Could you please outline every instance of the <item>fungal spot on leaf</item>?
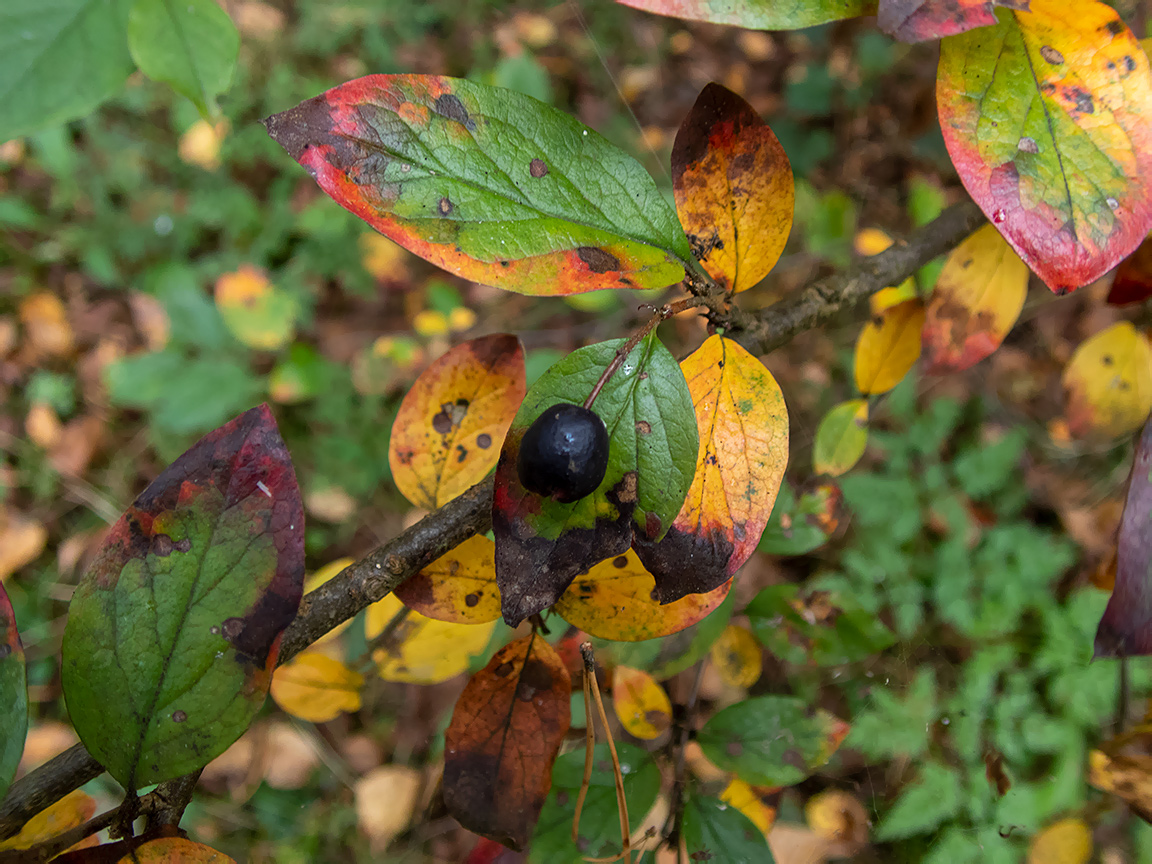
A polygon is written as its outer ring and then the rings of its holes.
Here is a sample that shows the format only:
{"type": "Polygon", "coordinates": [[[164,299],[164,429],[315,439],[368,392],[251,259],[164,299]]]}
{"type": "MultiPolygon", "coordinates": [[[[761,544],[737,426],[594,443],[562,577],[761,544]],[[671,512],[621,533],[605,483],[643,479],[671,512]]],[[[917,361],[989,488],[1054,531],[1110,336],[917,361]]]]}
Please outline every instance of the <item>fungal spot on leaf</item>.
{"type": "Polygon", "coordinates": [[[12,652],[12,647],[8,644],[2,644],[0,647],[0,660],[7,658],[12,652]]]}
{"type": "Polygon", "coordinates": [[[1116,36],[1121,34],[1124,30],[1124,25],[1118,20],[1115,19],[1108,22],[1106,28],[1111,35],[1116,36]]]}
{"type": "Polygon", "coordinates": [[[480,601],[479,593],[473,592],[464,596],[465,604],[469,607],[475,607],[480,601]]]}
{"type": "Polygon", "coordinates": [[[432,419],[433,430],[442,435],[446,435],[462,422],[467,412],[470,402],[466,399],[459,399],[454,403],[441,403],[441,409],[432,419]]]}
{"type": "Polygon", "coordinates": [[[651,425],[646,421],[640,420],[642,421],[637,421],[635,425],[636,431],[643,435],[651,434],[651,425]]]}
{"type": "Polygon", "coordinates": [[[1102,355],[1102,361],[1105,366],[1110,366],[1114,363],[1112,356],[1108,354],[1102,355]]]}
{"type": "Polygon", "coordinates": [[[740,756],[743,751],[743,745],[738,741],[730,741],[726,746],[726,751],[729,756],[735,758],[740,756]]]}
{"type": "Polygon", "coordinates": [[[1092,95],[1084,89],[1077,87],[1070,87],[1065,91],[1068,99],[1074,103],[1076,112],[1083,114],[1090,114],[1094,113],[1094,101],[1092,95]]]}
{"type": "Polygon", "coordinates": [[[210,627],[210,634],[215,635],[219,635],[221,631],[219,626],[214,625],[210,627]]]}
{"type": "Polygon", "coordinates": [[[1062,53],[1048,45],[1045,45],[1040,48],[1040,53],[1044,60],[1051,64],[1056,65],[1064,63],[1064,58],[1062,53]]]}
{"type": "Polygon", "coordinates": [[[1136,64],[1134,60],[1131,56],[1125,55],[1123,59],[1124,59],[1126,71],[1130,73],[1136,71],[1136,64]]]}
{"type": "Polygon", "coordinates": [[[525,662],[520,677],[520,686],[528,685],[534,691],[545,691],[551,689],[553,685],[553,677],[546,664],[530,656],[525,662]]]}
{"type": "Polygon", "coordinates": [[[627,556],[622,555],[617,557],[613,560],[613,565],[618,569],[622,569],[627,566],[628,561],[627,556]]]}
{"type": "Polygon", "coordinates": [[[589,268],[594,273],[603,273],[620,270],[620,260],[602,248],[589,246],[580,246],[576,250],[578,256],[589,268]]]}
{"type": "Polygon", "coordinates": [[[454,206],[448,197],[440,197],[438,204],[438,211],[442,216],[446,216],[452,213],[454,206]]]}
{"type": "Polygon", "coordinates": [[[622,504],[634,504],[637,500],[637,473],[629,470],[611,490],[612,495],[617,503],[622,504]]]}
{"type": "Polygon", "coordinates": [[[513,670],[514,664],[506,661],[498,666],[494,671],[495,675],[502,678],[508,676],[513,670]]]}
{"type": "MultiPolygon", "coordinates": [[[[405,449],[397,451],[397,461],[402,465],[407,465],[411,464],[415,453],[410,449],[405,448],[405,449]]],[[[435,417],[434,419],[434,425],[435,423],[435,417]]]]}
{"type": "Polygon", "coordinates": [[[490,435],[486,433],[482,433],[477,436],[476,443],[477,446],[482,449],[488,449],[492,443],[492,439],[490,435]]]}
{"type": "Polygon", "coordinates": [[[159,557],[168,557],[175,549],[175,544],[171,537],[165,534],[161,533],[154,536],[152,539],[151,549],[152,553],[159,557]]]}
{"type": "Polygon", "coordinates": [[[172,713],[172,720],[177,723],[183,723],[187,718],[187,714],[182,710],[178,710],[172,713]]]}
{"type": "Polygon", "coordinates": [[[435,431],[442,435],[446,434],[452,430],[452,420],[448,413],[443,409],[432,417],[432,425],[435,431]]]}
{"type": "Polygon", "coordinates": [[[545,176],[548,172],[548,168],[545,162],[539,158],[533,158],[530,163],[530,175],[535,178],[539,178],[545,176]]]}
{"type": "Polygon", "coordinates": [[[457,463],[461,463],[468,457],[468,452],[466,448],[461,445],[457,445],[456,449],[458,454],[457,457],[457,463]]]}
{"type": "Polygon", "coordinates": [[[222,627],[222,633],[227,640],[232,641],[241,634],[244,628],[244,623],[243,618],[235,617],[224,620],[222,627]]]}
{"type": "Polygon", "coordinates": [[[1018,149],[1022,152],[1031,154],[1035,154],[1039,152],[1039,147],[1037,143],[1033,138],[1026,136],[1020,138],[1018,145],[1018,149]]]}
{"type": "Polygon", "coordinates": [[[436,113],[446,118],[462,124],[470,131],[475,130],[475,123],[459,98],[453,94],[444,94],[437,98],[434,107],[436,113]]]}

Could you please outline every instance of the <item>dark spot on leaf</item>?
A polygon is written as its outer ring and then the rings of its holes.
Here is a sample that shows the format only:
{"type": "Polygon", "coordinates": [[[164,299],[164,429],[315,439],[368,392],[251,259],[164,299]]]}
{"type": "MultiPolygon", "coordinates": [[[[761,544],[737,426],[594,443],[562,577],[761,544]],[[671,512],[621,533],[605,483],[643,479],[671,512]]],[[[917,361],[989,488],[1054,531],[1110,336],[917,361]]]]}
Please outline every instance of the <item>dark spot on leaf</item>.
{"type": "Polygon", "coordinates": [[[548,168],[545,162],[539,158],[533,158],[530,163],[530,175],[535,178],[539,178],[545,176],[548,172],[548,168]]]}
{"type": "Polygon", "coordinates": [[[456,449],[458,454],[456,460],[458,464],[463,462],[467,458],[468,454],[468,450],[462,445],[457,445],[456,449]]]}
{"type": "Polygon", "coordinates": [[[729,741],[725,748],[727,755],[734,758],[738,758],[743,752],[743,746],[741,742],[737,741],[729,741]]]}
{"type": "Polygon", "coordinates": [[[634,504],[637,499],[637,474],[634,470],[625,474],[618,483],[613,486],[609,494],[610,499],[615,498],[615,501],[622,504],[634,504]]]}
{"type": "Polygon", "coordinates": [[[469,400],[465,398],[458,398],[454,404],[459,408],[467,409],[470,404],[469,400]]]}
{"type": "MultiPolygon", "coordinates": [[[[408,448],[397,451],[397,461],[402,465],[411,465],[414,456],[414,452],[408,448]]],[[[435,423],[435,418],[433,422],[435,423]]]]}
{"type": "Polygon", "coordinates": [[[176,551],[184,553],[191,550],[191,539],[186,537],[176,542],[175,547],[174,547],[176,551]]]}
{"type": "Polygon", "coordinates": [[[494,674],[498,677],[506,677],[514,670],[514,664],[510,662],[506,661],[494,669],[494,674]]]}
{"type": "Polygon", "coordinates": [[[501,266],[506,268],[510,266],[510,262],[507,260],[502,260],[499,262],[501,266]]]}
{"type": "Polygon", "coordinates": [[[1131,56],[1125,55],[1124,59],[1126,70],[1130,73],[1136,70],[1136,62],[1131,56]]]}
{"type": "Polygon", "coordinates": [[[643,435],[651,434],[651,425],[646,421],[642,421],[637,421],[635,425],[636,431],[643,435]]]}
{"type": "Polygon", "coordinates": [[[1119,382],[1118,387],[1120,390],[1125,391],[1131,389],[1131,385],[1127,380],[1121,379],[1119,382]]]}
{"type": "Polygon", "coordinates": [[[462,124],[470,131],[475,130],[475,123],[459,98],[453,94],[442,94],[433,105],[436,113],[446,118],[462,124]]]}
{"type": "Polygon", "coordinates": [[[1022,152],[1031,154],[1035,154],[1039,152],[1039,147],[1037,143],[1033,138],[1026,136],[1020,138],[1018,145],[1018,149],[1022,152]]]}
{"type": "Polygon", "coordinates": [[[665,728],[669,725],[670,719],[669,715],[659,710],[651,709],[646,711],[644,716],[646,721],[651,725],[660,729],[665,728]]]}
{"type": "Polygon", "coordinates": [[[567,792],[563,790],[558,790],[556,798],[557,802],[561,807],[565,807],[569,801],[570,798],[567,792]]]}
{"type": "Polygon", "coordinates": [[[592,596],[595,592],[595,585],[589,582],[580,582],[578,585],[578,591],[581,596],[588,597],[592,596]]]}
{"type": "Polygon", "coordinates": [[[1066,91],[1066,95],[1070,101],[1074,102],[1076,111],[1082,114],[1090,114],[1094,113],[1094,103],[1092,95],[1087,91],[1079,87],[1069,87],[1066,91]]]}
{"type": "Polygon", "coordinates": [[[525,662],[520,678],[521,682],[525,682],[537,690],[550,690],[553,685],[553,677],[546,664],[530,656],[525,662]]]}
{"type": "Polygon", "coordinates": [[[438,202],[438,211],[442,216],[446,216],[452,213],[454,206],[448,197],[441,197],[438,202]]]}
{"type": "Polygon", "coordinates": [[[244,623],[243,619],[235,617],[224,620],[222,627],[222,633],[227,640],[232,641],[243,631],[244,623]]]}
{"type": "Polygon", "coordinates": [[[1107,23],[1106,28],[1111,35],[1116,36],[1124,32],[1124,26],[1122,22],[1116,19],[1113,19],[1107,23]]]}
{"type": "Polygon", "coordinates": [[[717,362],[717,367],[722,369],[723,368],[724,368],[725,361],[722,359],[717,362]]]}
{"type": "Polygon", "coordinates": [[[486,433],[482,433],[477,436],[476,443],[477,446],[482,449],[487,449],[491,446],[492,440],[491,436],[486,433]]]}
{"type": "Polygon", "coordinates": [[[689,857],[693,861],[697,862],[704,861],[711,861],[713,857],[711,852],[702,849],[691,853],[689,857]]]}
{"type": "Polygon", "coordinates": [[[628,562],[627,556],[623,555],[616,557],[613,561],[613,566],[618,569],[622,569],[626,567],[628,562]]]}
{"type": "Polygon", "coordinates": [[[151,552],[159,557],[167,557],[176,549],[176,545],[170,536],[162,533],[153,536],[151,546],[151,552]]]}
{"type": "Polygon", "coordinates": [[[694,233],[688,233],[687,238],[694,257],[698,260],[704,261],[710,253],[715,249],[724,249],[723,241],[719,237],[718,232],[714,230],[711,235],[705,237],[694,233]]]}
{"type": "Polygon", "coordinates": [[[796,748],[789,748],[782,754],[781,760],[785,764],[795,768],[802,772],[807,773],[808,768],[802,755],[796,748]]]}
{"type": "Polygon", "coordinates": [[[180,723],[184,722],[187,718],[187,714],[182,710],[178,710],[172,713],[172,720],[176,723],[180,723]]]}
{"type": "Polygon", "coordinates": [[[473,592],[466,595],[464,599],[467,606],[470,607],[475,607],[480,601],[480,597],[478,593],[473,592]]]}
{"type": "Polygon", "coordinates": [[[1108,354],[1102,356],[1102,361],[1105,366],[1110,366],[1114,363],[1112,356],[1108,354]]]}
{"type": "Polygon", "coordinates": [[[620,270],[620,260],[602,248],[589,246],[580,246],[576,250],[578,256],[589,268],[594,273],[603,273],[620,270]]]}
{"type": "Polygon", "coordinates": [[[709,466],[714,466],[718,465],[718,460],[717,456],[715,452],[709,452],[705,458],[705,464],[709,466]]]}
{"type": "Polygon", "coordinates": [[[432,423],[433,429],[438,433],[442,435],[449,433],[452,428],[452,421],[447,412],[442,410],[432,417],[432,423]]]}
{"type": "Polygon", "coordinates": [[[7,644],[0,644],[0,661],[6,658],[12,653],[12,649],[11,645],[7,644]]]}
{"type": "Polygon", "coordinates": [[[1045,45],[1040,48],[1040,53],[1044,60],[1051,64],[1056,65],[1061,64],[1065,62],[1064,58],[1061,52],[1048,45],[1045,45]]]}

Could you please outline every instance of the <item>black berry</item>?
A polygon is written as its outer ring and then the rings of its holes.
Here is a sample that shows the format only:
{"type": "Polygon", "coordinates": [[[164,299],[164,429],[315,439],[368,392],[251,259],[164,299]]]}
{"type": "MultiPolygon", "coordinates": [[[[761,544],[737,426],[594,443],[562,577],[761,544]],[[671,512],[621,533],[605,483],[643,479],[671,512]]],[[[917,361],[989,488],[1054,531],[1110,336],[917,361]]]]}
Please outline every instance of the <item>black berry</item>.
{"type": "Polygon", "coordinates": [[[520,481],[525,488],[539,495],[552,498],[560,503],[572,503],[588,495],[598,487],[605,476],[609,453],[608,435],[603,421],[591,410],[577,405],[561,403],[544,410],[528,428],[521,441],[517,465],[520,481]]]}

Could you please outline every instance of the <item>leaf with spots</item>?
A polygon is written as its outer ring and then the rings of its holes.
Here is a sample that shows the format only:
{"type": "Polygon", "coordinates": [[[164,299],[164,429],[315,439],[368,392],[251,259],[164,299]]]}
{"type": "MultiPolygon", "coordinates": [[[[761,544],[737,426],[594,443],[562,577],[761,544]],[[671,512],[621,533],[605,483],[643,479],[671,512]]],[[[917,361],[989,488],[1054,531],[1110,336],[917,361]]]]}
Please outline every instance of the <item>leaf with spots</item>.
{"type": "Polygon", "coordinates": [[[397,587],[393,592],[408,608],[435,620],[464,624],[480,624],[493,621],[500,617],[500,596],[496,583],[493,541],[482,535],[475,535],[424,568],[397,587]]]}
{"type": "Polygon", "coordinates": [[[855,381],[858,390],[865,395],[881,394],[890,390],[900,382],[919,358],[921,347],[921,333],[925,318],[924,304],[918,300],[910,300],[889,308],[865,324],[857,340],[854,359],[855,381]]]}
{"type": "Polygon", "coordinates": [[[270,689],[272,698],[283,711],[308,722],[321,723],[331,721],[343,713],[358,711],[362,705],[360,693],[365,677],[338,660],[318,651],[307,651],[275,670],[270,689]]]}
{"type": "Polygon", "coordinates": [[[1095,639],[1095,657],[1142,656],[1152,654],[1152,539],[1152,420],[1145,425],[1136,451],[1118,537],[1115,585],[1098,627],[1095,639]]]}
{"type": "Polygon", "coordinates": [[[752,633],[745,627],[737,625],[728,625],[710,650],[710,659],[721,681],[729,687],[747,689],[759,680],[762,670],[762,650],[752,633]]]}
{"type": "Polygon", "coordinates": [[[496,569],[504,618],[511,626],[556,602],[576,577],[603,560],[625,554],[635,536],[657,541],[664,536],[683,503],[697,463],[698,437],[691,396],[678,363],[652,332],[626,356],[598,393],[591,409],[604,421],[610,441],[606,475],[597,490],[573,503],[564,503],[529,492],[521,484],[517,468],[520,443],[529,425],[549,407],[562,403],[581,404],[625,345],[623,338],[580,348],[551,367],[530,389],[508,433],[496,472],[493,511],[496,569]]]}
{"type": "Polygon", "coordinates": [[[965,32],[974,28],[995,25],[997,20],[994,10],[997,6],[1026,11],[1030,0],[879,0],[877,22],[881,30],[898,40],[911,43],[939,39],[965,32]]]}
{"type": "Polygon", "coordinates": [[[1114,10],[1095,0],[1029,0],[1030,12],[998,10],[996,26],[976,29],[942,40],[936,99],[945,143],[965,187],[1020,257],[1054,291],[1062,293],[1096,280],[1135,249],[1152,227],[1152,83],[1147,56],[1114,10]]]}
{"type": "Polygon", "coordinates": [[[682,507],[663,540],[637,535],[632,542],[641,561],[655,578],[658,601],[668,603],[690,594],[711,592],[729,580],[754,551],[774,505],[788,460],[788,413],[782,394],[773,376],[762,363],[734,341],[715,334],[680,364],[691,394],[700,443],[693,481],[682,507]]]}
{"type": "Polygon", "coordinates": [[[771,30],[787,30],[805,28],[833,21],[876,13],[877,0],[792,0],[786,3],[775,0],[618,0],[621,4],[654,13],[683,19],[704,21],[752,29],[771,30]]]}
{"type": "Polygon", "coordinates": [[[788,786],[801,782],[829,760],[849,731],[849,725],[822,709],[814,709],[803,698],[780,696],[760,696],[739,702],[714,714],[697,735],[705,755],[719,767],[733,771],[749,784],[764,786],[788,786]]]}
{"type": "Polygon", "coordinates": [[[1139,332],[1128,321],[1120,321],[1086,340],[1076,349],[1063,373],[1062,382],[1065,393],[1065,416],[1070,434],[1078,438],[1112,439],[1126,435],[1140,427],[1152,409],[1152,351],[1145,336],[1139,332]]]}
{"type": "Polygon", "coordinates": [[[964,370],[990,355],[998,348],[1019,317],[1026,297],[1029,271],[1019,257],[991,225],[985,225],[969,237],[950,254],[937,280],[927,307],[922,333],[922,346],[925,357],[925,371],[935,374],[964,370]]]}
{"type": "Polygon", "coordinates": [[[553,764],[570,724],[571,679],[560,657],[542,637],[534,633],[502,647],[484,669],[471,678],[457,702],[445,736],[443,795],[447,811],[469,830],[518,850],[524,847],[531,836],[550,787],[553,764]]]}
{"type": "Polygon", "coordinates": [[[630,550],[621,555],[598,563],[586,573],[577,576],[552,609],[564,620],[592,636],[609,640],[634,642],[655,639],[677,633],[698,622],[720,605],[732,587],[731,579],[708,593],[687,595],[678,600],[662,605],[655,598],[655,579],[642,565],[634,550],[630,550]]]}
{"type": "Polygon", "coordinates": [[[23,646],[17,630],[14,611],[4,586],[0,582],[0,800],[4,797],[14,775],[23,752],[27,730],[28,712],[26,670],[23,646]]]}
{"type": "Polygon", "coordinates": [[[617,666],[613,673],[612,696],[613,708],[618,719],[626,731],[636,738],[647,741],[658,739],[671,727],[672,717],[671,702],[663,687],[647,672],[625,666],[617,666]]]}
{"type": "Polygon", "coordinates": [[[791,229],[794,206],[794,185],[789,161],[778,139],[744,99],[716,83],[705,86],[677,133],[671,157],[673,186],[678,214],[696,257],[711,276],[726,289],[736,293],[753,287],[767,275],[782,253],[791,229]]]}
{"type": "Polygon", "coordinates": [[[764,835],[755,824],[736,807],[709,796],[691,794],[686,803],[683,820],[684,842],[689,861],[754,862],[761,864],[773,864],[774,858],[764,835]]]}
{"type": "Polygon", "coordinates": [[[502,441],[526,390],[524,350],[518,338],[509,334],[495,334],[464,342],[444,354],[422,373],[403,400],[394,421],[389,446],[389,461],[394,481],[401,492],[413,505],[431,510],[446,504],[486,476],[496,464],[502,441]]]}
{"type": "Polygon", "coordinates": [[[267,404],[250,410],[204,437],[160,474],[112,528],[72,598],[62,646],[62,683],[73,725],[86,747],[128,791],[195,771],[224,751],[247,727],[265,700],[283,631],[295,616],[304,584],[304,516],[291,460],[267,404]]]}
{"type": "Polygon", "coordinates": [[[405,607],[398,596],[390,594],[368,607],[365,617],[365,635],[373,649],[372,654],[380,677],[389,681],[422,684],[433,684],[448,680],[468,671],[475,657],[484,652],[492,638],[496,622],[466,624],[435,620],[405,607]]]}
{"type": "Polygon", "coordinates": [[[408,250],[464,278],[526,294],[565,295],[607,288],[660,288],[683,279],[685,268],[696,266],[674,212],[639,163],[575,119],[532,98],[510,90],[447,77],[414,75],[373,75],[351,81],[264,121],[269,132],[335,201],[408,250]]]}
{"type": "Polygon", "coordinates": [[[839,476],[852,469],[863,455],[867,444],[869,407],[866,399],[854,399],[836,405],[826,413],[819,424],[813,444],[813,471],[817,474],[825,474],[832,477],[839,476]]]}
{"type": "Polygon", "coordinates": [[[1144,301],[1152,297],[1152,235],[1142,241],[1136,251],[1123,260],[1117,268],[1107,299],[1108,304],[1120,306],[1144,301]]]}

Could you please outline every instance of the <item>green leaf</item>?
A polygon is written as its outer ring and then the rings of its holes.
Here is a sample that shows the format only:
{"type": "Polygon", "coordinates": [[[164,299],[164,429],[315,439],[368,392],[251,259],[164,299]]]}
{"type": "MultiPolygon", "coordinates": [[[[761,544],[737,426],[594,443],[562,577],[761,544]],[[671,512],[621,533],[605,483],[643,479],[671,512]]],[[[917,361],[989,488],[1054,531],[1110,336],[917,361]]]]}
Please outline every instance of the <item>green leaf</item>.
{"type": "Polygon", "coordinates": [[[169,84],[174,90],[190,99],[202,114],[208,116],[218,113],[216,97],[230,86],[241,40],[238,31],[227,13],[213,0],[135,0],[128,19],[128,45],[133,59],[148,77],[169,84]]]}
{"type": "Polygon", "coordinates": [[[496,473],[493,525],[496,542],[496,570],[505,620],[512,625],[556,602],[575,576],[607,558],[624,553],[631,544],[634,531],[653,541],[663,537],[681,508],[695,472],[698,444],[697,422],[690,393],[678,363],[652,332],[635,347],[600,391],[592,408],[604,422],[610,439],[609,460],[604,480],[595,492],[569,505],[533,494],[521,486],[516,467],[520,441],[530,424],[547,408],[559,403],[582,404],[626,340],[613,340],[581,348],[551,367],[529,390],[506,437],[496,473]]]}
{"type": "Polygon", "coordinates": [[[754,823],[732,806],[712,797],[692,794],[686,803],[683,822],[683,833],[690,861],[714,861],[726,864],[771,864],[775,861],[766,839],[754,823]]]}
{"type": "Polygon", "coordinates": [[[0,582],[0,801],[5,796],[23,752],[27,730],[28,713],[26,671],[23,647],[17,631],[14,612],[4,586],[0,582]]]}
{"type": "Polygon", "coordinates": [[[745,608],[753,633],[768,650],[784,661],[800,665],[811,663],[821,666],[856,662],[877,653],[895,642],[895,635],[873,614],[863,609],[849,596],[841,592],[812,591],[801,599],[799,586],[784,584],[762,589],[745,608]],[[825,612],[818,618],[808,609],[809,605],[817,605],[825,612]]]}
{"type": "Polygon", "coordinates": [[[209,434],[163,471],[115,524],[72,598],[63,642],[62,683],[73,725],[86,747],[127,790],[195,771],[225,750],[245,730],[262,705],[277,658],[280,634],[295,616],[304,584],[304,526],[302,506],[291,462],[267,405],[251,410],[209,434]]]}
{"type": "Polygon", "coordinates": [[[936,682],[933,668],[925,665],[918,670],[915,678],[902,698],[892,690],[874,689],[872,705],[853,719],[853,726],[846,745],[859,750],[869,757],[900,756],[915,758],[927,751],[930,727],[938,715],[936,699],[936,682]]]}
{"type": "Polygon", "coordinates": [[[829,760],[848,730],[847,724],[822,709],[813,710],[801,697],[764,696],[745,700],[722,710],[712,717],[699,733],[698,740],[706,755],[719,767],[736,772],[739,777],[752,785],[787,786],[800,782],[829,760]]]}
{"type": "Polygon", "coordinates": [[[813,446],[813,471],[817,474],[826,474],[834,477],[846,473],[857,463],[864,453],[867,443],[868,402],[864,399],[853,399],[834,406],[819,423],[813,446]]]}
{"type": "Polygon", "coordinates": [[[6,0],[0,7],[0,142],[85,115],[121,88],[133,68],[124,33],[131,0],[53,0],[49,4],[38,0],[6,0]]]}
{"type": "Polygon", "coordinates": [[[824,484],[811,491],[803,492],[798,501],[789,482],[783,482],[770,518],[758,544],[758,550],[763,553],[776,556],[795,556],[807,554],[822,546],[828,539],[829,533],[822,525],[822,517],[830,516],[837,506],[840,497],[838,488],[831,484],[824,484]]]}
{"type": "Polygon", "coordinates": [[[784,4],[776,0],[619,0],[622,4],[658,14],[735,26],[748,29],[779,30],[799,29],[847,18],[875,14],[877,9],[877,0],[792,0],[784,4]]]}
{"type": "Polygon", "coordinates": [[[453,78],[413,75],[373,75],[347,83],[264,121],[271,136],[305,167],[334,200],[410,251],[465,278],[527,294],[563,295],[607,288],[661,288],[682,279],[686,268],[697,268],[677,217],[650,177],[635,160],[569,116],[521,93],[453,78]]]}
{"type": "Polygon", "coordinates": [[[935,762],[924,763],[917,780],[905,787],[897,801],[881,820],[876,830],[875,839],[880,842],[896,840],[932,831],[960,810],[963,802],[959,775],[956,770],[935,762]]]}
{"type": "MultiPolygon", "coordinates": [[[[541,864],[584,864],[585,857],[605,857],[619,853],[622,848],[612,765],[607,744],[595,746],[593,770],[581,817],[578,846],[571,841],[571,829],[575,805],[583,777],[585,752],[582,747],[559,756],[553,768],[553,787],[542,810],[531,845],[528,861],[541,864]]],[[[619,742],[616,746],[621,766],[624,789],[633,835],[640,822],[652,807],[659,793],[661,781],[659,770],[649,754],[639,747],[619,742]]]]}

